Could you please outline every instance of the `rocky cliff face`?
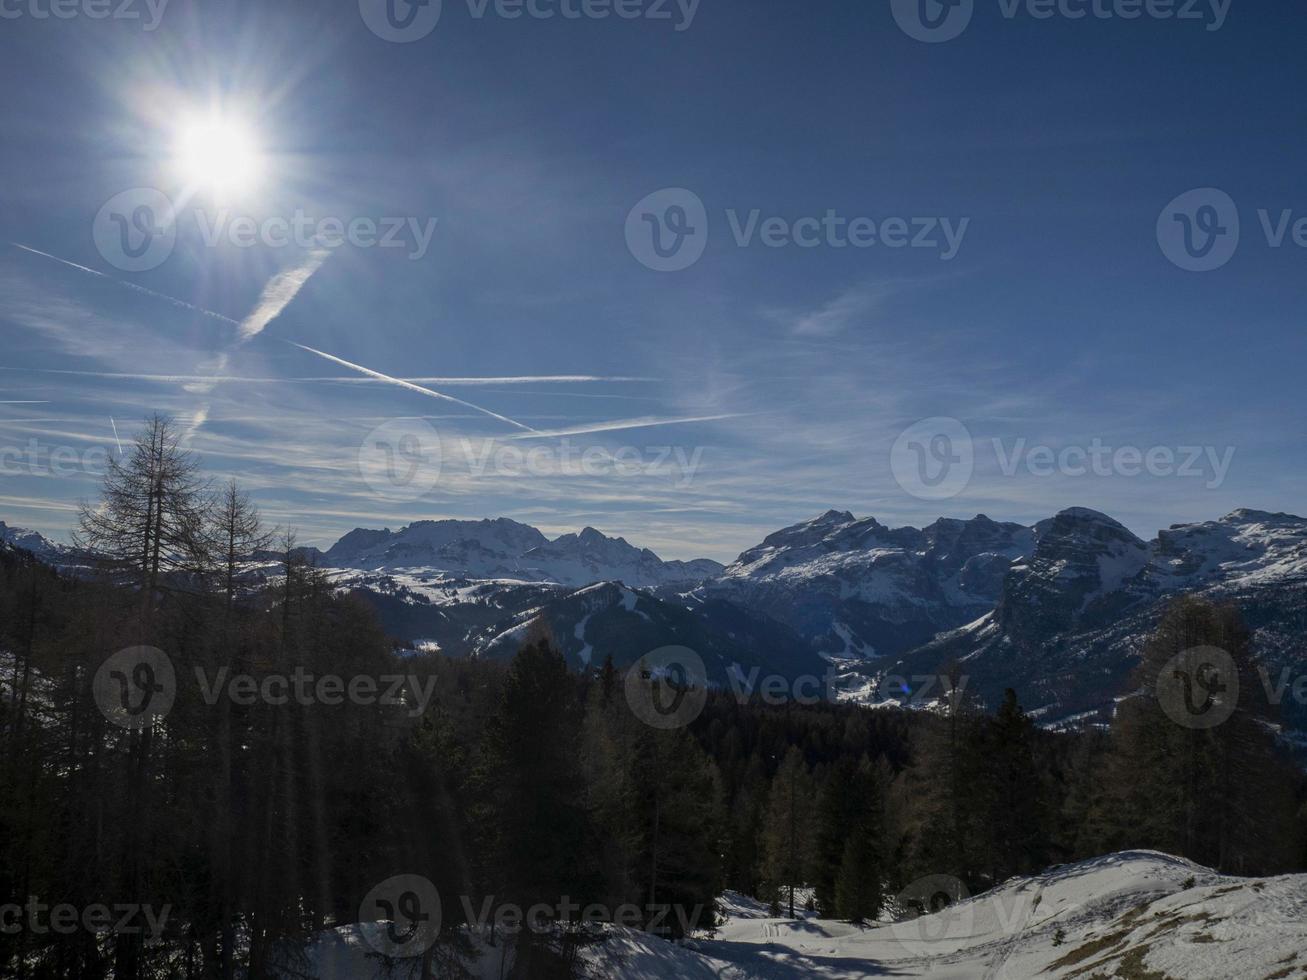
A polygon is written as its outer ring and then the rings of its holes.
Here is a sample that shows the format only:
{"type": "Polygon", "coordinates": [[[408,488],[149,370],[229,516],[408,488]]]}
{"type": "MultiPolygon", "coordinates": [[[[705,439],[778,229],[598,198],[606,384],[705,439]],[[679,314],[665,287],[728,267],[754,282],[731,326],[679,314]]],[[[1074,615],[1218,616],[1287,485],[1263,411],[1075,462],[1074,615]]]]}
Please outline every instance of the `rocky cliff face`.
{"type": "Polygon", "coordinates": [[[982,515],[970,520],[941,519],[924,529],[886,527],[873,518],[856,519],[846,512],[830,511],[815,519],[780,530],[744,553],[717,578],[705,584],[702,593],[723,598],[789,625],[823,655],[839,659],[882,657],[899,653],[925,642],[942,630],[953,629],[993,609],[1009,567],[1033,547],[1034,532],[1020,525],[995,522],[982,515]]]}

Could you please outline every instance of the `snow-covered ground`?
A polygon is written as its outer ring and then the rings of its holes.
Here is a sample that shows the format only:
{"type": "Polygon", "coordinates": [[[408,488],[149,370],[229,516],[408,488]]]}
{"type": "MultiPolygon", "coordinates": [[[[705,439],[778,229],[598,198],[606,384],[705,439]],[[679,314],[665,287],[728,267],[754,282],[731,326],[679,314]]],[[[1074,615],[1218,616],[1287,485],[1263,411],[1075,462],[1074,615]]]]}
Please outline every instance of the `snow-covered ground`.
{"type": "MultiPolygon", "coordinates": [[[[728,894],[721,904],[727,920],[715,935],[675,945],[632,930],[613,929],[610,939],[585,951],[587,971],[591,977],[644,980],[783,980],[814,977],[835,980],[875,977],[987,980],[1029,978],[1143,978],[1149,980],[1263,980],[1307,977],[1307,874],[1263,879],[1224,877],[1186,861],[1156,852],[1140,851],[1110,855],[1009,882],[988,893],[931,915],[862,927],[810,917],[771,919],[765,906],[742,896],[728,894]]],[[[327,935],[313,951],[320,978],[364,978],[380,974],[362,958],[356,937],[357,925],[327,935]]],[[[473,971],[485,977],[498,975],[497,957],[483,957],[473,971]]]]}

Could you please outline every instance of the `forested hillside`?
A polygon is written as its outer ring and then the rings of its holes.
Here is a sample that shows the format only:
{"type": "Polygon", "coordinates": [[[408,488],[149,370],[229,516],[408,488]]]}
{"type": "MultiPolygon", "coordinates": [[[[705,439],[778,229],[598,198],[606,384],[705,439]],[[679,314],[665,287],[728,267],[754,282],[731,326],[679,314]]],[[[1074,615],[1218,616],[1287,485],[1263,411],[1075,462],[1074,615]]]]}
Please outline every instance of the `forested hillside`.
{"type": "Polygon", "coordinates": [[[585,908],[636,910],[625,924],[671,939],[712,927],[723,888],[755,896],[792,917],[809,898],[824,918],[874,921],[890,896],[924,875],[952,875],[974,893],[1050,865],[1125,848],[1158,848],[1233,874],[1284,872],[1304,867],[1304,779],[1278,751],[1256,684],[1247,684],[1229,723],[1205,731],[1173,724],[1154,697],[1150,672],[1196,643],[1220,644],[1247,671],[1253,649],[1235,611],[1189,600],[1174,605],[1145,653],[1140,695],[1123,704],[1112,729],[1054,734],[1036,729],[1011,695],[994,715],[978,712],[957,683],[940,711],[916,712],[830,704],[766,704],[714,689],[686,727],[650,726],[631,705],[632,684],[665,689],[671,681],[619,675],[610,661],[581,674],[570,670],[545,631],[526,636],[510,665],[406,652],[381,631],[368,607],[335,590],[280,529],[281,574],[249,577],[243,561],[273,537],[237,486],[210,487],[166,420],[156,419],[108,474],[102,498],[84,509],[79,544],[97,568],[92,576],[63,577],[17,547],[0,551],[0,765],[0,896],[31,896],[24,920],[55,904],[123,910],[112,928],[0,930],[0,974],[21,977],[264,977],[297,975],[313,934],[366,917],[368,895],[396,874],[429,880],[440,897],[439,929],[404,969],[445,978],[473,966],[469,929],[486,909],[541,907],[530,928],[491,928],[488,942],[513,946],[513,977],[574,976],[602,931],[585,908]]]}

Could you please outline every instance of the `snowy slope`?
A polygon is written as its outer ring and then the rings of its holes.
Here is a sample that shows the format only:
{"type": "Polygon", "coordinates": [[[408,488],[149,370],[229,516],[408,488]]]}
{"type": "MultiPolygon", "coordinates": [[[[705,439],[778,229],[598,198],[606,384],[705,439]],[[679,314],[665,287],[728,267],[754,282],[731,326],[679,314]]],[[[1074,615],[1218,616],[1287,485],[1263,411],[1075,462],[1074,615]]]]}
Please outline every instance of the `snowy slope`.
{"type": "Polygon", "coordinates": [[[850,979],[870,976],[929,977],[953,980],[992,978],[1147,977],[1151,980],[1228,980],[1235,977],[1303,976],[1307,973],[1307,875],[1259,879],[1224,878],[1185,861],[1154,852],[1127,852],[1056,869],[1034,878],[1019,879],[933,915],[865,928],[816,919],[730,918],[714,939],[694,941],[692,949],[668,953],[657,942],[633,933],[614,940],[595,956],[596,976],[643,978],[710,976],[730,980],[782,980],[805,977],[850,979]]]}
{"type": "MultiPolygon", "coordinates": [[[[1050,870],[1039,876],[1012,880],[984,895],[954,905],[937,914],[863,927],[810,917],[770,919],[762,907],[736,896],[722,904],[729,917],[716,933],[676,945],[636,931],[613,928],[608,940],[583,952],[588,977],[631,980],[860,980],[867,977],[934,978],[941,980],[1025,980],[1029,978],[1142,978],[1146,980],[1260,980],[1307,976],[1307,875],[1254,879],[1224,877],[1186,861],[1153,851],[1120,853],[1050,870]]],[[[321,935],[311,950],[315,977],[367,979],[381,976],[378,966],[365,960],[357,932],[366,927],[352,926],[321,935]]],[[[470,965],[475,977],[499,976],[496,951],[470,965]]]]}

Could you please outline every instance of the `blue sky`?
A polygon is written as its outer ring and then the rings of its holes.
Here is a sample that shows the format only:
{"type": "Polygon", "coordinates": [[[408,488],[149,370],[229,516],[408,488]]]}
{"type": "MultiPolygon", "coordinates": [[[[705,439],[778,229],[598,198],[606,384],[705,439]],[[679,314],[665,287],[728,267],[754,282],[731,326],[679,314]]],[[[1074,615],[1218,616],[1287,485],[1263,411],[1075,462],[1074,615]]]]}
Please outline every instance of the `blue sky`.
{"type": "Polygon", "coordinates": [[[1031,522],[1067,506],[1093,506],[1147,536],[1174,522],[1213,519],[1237,507],[1303,512],[1307,250],[1295,243],[1292,223],[1276,248],[1263,229],[1307,217],[1302,51],[1307,12],[1298,5],[1233,1],[1216,26],[1207,0],[1191,9],[1207,18],[1041,17],[1011,0],[978,0],[960,36],[924,44],[901,29],[888,3],[701,0],[691,17],[670,3],[671,18],[476,17],[467,0],[447,0],[431,34],[409,43],[390,43],[370,31],[357,3],[170,0],[152,31],[143,18],[39,17],[48,0],[10,0],[0,21],[0,83],[7,95],[0,143],[0,519],[63,536],[81,497],[94,496],[94,450],[116,452],[114,427],[125,437],[153,410],[173,414],[215,478],[235,475],[272,519],[326,544],[353,526],[397,526],[418,518],[510,516],[557,534],[589,524],[674,557],[730,558],[770,531],[835,507],[895,525],[983,514],[1031,522]],[[1158,247],[1168,203],[1196,187],[1228,193],[1242,226],[1238,249],[1218,269],[1189,271],[1158,247]],[[219,197],[172,160],[178,130],[217,111],[254,134],[263,174],[219,197]],[[167,259],[143,271],[120,268],[96,215],[133,188],[154,187],[175,205],[175,242],[167,259]],[[944,247],[768,247],[760,225],[822,218],[961,232],[951,256],[944,247]],[[702,202],[703,255],[681,271],[654,272],[628,244],[628,217],[640,238],[646,196],[671,187],[695,196],[658,199],[652,216],[671,229],[667,200],[702,202]],[[921,493],[892,452],[898,437],[921,419],[956,419],[970,438],[970,477],[921,493]],[[299,215],[342,223],[402,219],[401,247],[231,239],[231,221],[299,215]],[[377,485],[376,438],[421,425],[439,438],[439,475],[395,493],[377,485]],[[1151,472],[1136,473],[1129,454],[1100,474],[1076,464],[1095,446],[1155,453],[1151,472]],[[740,244],[733,228],[758,218],[753,240],[740,244]],[[49,473],[56,448],[80,461],[49,473]]]}

